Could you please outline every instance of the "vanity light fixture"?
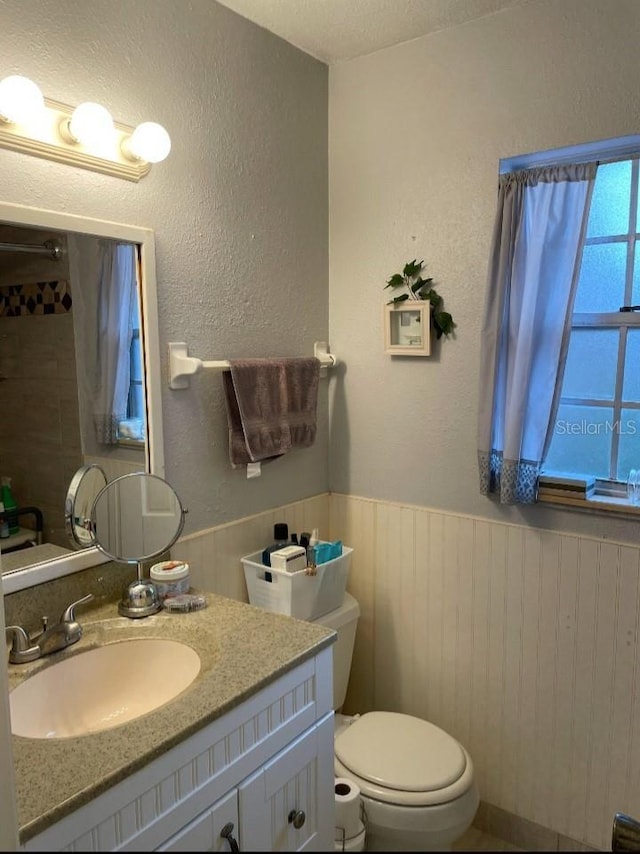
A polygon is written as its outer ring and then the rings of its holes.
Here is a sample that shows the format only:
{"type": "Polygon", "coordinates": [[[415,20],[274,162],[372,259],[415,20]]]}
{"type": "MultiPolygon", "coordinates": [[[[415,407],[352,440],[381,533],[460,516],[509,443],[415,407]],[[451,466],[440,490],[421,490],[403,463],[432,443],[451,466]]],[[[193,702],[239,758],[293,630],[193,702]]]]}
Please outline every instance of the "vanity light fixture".
{"type": "Polygon", "coordinates": [[[134,128],[114,121],[106,108],[94,102],[85,102],[75,108],[43,97],[38,86],[27,78],[15,74],[0,81],[0,147],[44,158],[136,182],[149,173],[152,163],[159,163],[168,156],[171,146],[169,134],[162,126],[154,122],[144,122],[134,128]]]}

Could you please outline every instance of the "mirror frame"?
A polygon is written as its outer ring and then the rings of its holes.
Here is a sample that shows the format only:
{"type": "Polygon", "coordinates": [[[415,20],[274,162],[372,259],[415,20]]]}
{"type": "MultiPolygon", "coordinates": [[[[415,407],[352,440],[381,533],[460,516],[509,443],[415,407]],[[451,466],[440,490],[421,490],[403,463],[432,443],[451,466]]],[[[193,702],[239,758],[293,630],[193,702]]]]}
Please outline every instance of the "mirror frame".
{"type": "MultiPolygon", "coordinates": [[[[152,229],[55,211],[0,202],[0,220],[2,224],[49,229],[118,240],[138,244],[140,248],[141,274],[142,329],[144,349],[144,368],[147,414],[147,440],[145,444],[145,471],[164,478],[164,452],[161,397],[161,368],[158,317],[154,234],[152,229]]],[[[95,545],[63,556],[1,574],[1,555],[0,560],[1,589],[7,594],[52,580],[110,561],[95,545]]]]}

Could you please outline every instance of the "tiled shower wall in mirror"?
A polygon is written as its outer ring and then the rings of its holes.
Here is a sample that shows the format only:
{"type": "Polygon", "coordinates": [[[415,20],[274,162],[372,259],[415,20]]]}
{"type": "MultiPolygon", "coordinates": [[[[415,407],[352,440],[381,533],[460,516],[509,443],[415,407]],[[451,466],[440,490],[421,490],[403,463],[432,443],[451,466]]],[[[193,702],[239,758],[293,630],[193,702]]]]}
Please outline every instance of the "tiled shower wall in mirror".
{"type": "MultiPolygon", "coordinates": [[[[1,476],[10,476],[13,495],[19,507],[36,507],[42,512],[44,521],[44,541],[64,547],[68,546],[64,523],[64,496],[73,474],[82,463],[79,422],[71,292],[66,254],[58,260],[42,255],[1,252],[0,259],[0,440],[1,476]]],[[[0,239],[5,242],[41,244],[53,236],[45,232],[0,226],[0,239]]],[[[32,527],[35,520],[33,515],[19,519],[23,526],[32,527]]]]}

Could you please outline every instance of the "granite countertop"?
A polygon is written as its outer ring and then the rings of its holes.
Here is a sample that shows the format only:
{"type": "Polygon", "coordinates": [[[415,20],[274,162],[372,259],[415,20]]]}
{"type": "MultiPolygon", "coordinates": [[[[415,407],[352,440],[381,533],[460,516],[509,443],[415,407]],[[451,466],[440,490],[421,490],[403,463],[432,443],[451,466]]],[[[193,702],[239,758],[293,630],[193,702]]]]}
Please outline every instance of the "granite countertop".
{"type": "Polygon", "coordinates": [[[274,679],[332,643],[336,633],[327,627],[272,613],[236,600],[206,593],[207,608],[190,613],[174,615],[165,611],[136,621],[117,615],[117,604],[111,603],[85,610],[78,616],[84,631],[82,639],[65,650],[24,665],[9,665],[9,690],[38,670],[71,655],[96,646],[132,638],[158,637],[182,641],[196,650],[201,660],[200,673],[184,692],[164,706],[131,722],[100,732],[77,737],[51,739],[33,739],[13,736],[16,793],[21,840],[22,844],[225,713],[274,679]]]}
{"type": "Polygon", "coordinates": [[[23,568],[27,566],[66,555],[74,554],[72,550],[53,544],[46,543],[28,548],[20,549],[14,552],[3,553],[2,560],[2,568],[3,574],[12,571],[23,568]]]}

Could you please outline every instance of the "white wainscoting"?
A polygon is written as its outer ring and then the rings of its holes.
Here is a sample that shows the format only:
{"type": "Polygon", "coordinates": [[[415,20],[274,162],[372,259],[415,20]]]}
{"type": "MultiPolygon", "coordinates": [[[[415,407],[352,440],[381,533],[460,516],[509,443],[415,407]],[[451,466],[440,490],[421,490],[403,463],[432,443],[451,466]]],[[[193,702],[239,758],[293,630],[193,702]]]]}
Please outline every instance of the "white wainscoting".
{"type": "Polygon", "coordinates": [[[601,850],[610,850],[612,819],[618,810],[640,818],[640,550],[635,546],[342,495],[325,494],[183,538],[172,550],[173,556],[190,561],[193,585],[247,602],[247,593],[240,558],[271,542],[274,522],[286,521],[295,533],[318,527],[322,538],[340,539],[354,549],[348,587],[362,608],[345,712],[360,713],[374,708],[407,712],[429,719],[459,739],[473,756],[482,801],[601,850]]]}
{"type": "Polygon", "coordinates": [[[354,547],[348,588],[361,603],[362,615],[346,711],[359,713],[371,708],[402,711],[424,717],[446,729],[465,745],[473,758],[482,800],[602,850],[610,850],[613,816],[619,810],[640,817],[640,733],[639,548],[630,545],[334,494],[331,499],[331,535],[354,547]]]}

